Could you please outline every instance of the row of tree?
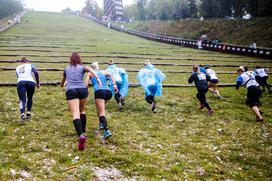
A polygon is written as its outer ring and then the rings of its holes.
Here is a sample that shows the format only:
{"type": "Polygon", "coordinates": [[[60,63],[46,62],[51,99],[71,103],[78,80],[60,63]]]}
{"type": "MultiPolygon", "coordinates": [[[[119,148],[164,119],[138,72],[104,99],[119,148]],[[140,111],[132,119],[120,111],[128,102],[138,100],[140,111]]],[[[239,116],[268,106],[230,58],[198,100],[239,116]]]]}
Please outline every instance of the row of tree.
{"type": "Polygon", "coordinates": [[[23,6],[20,0],[0,0],[0,19],[6,17],[13,15],[23,10],[23,6]]]}
{"type": "Polygon", "coordinates": [[[236,18],[240,18],[249,13],[253,18],[260,17],[268,17],[272,16],[272,0],[138,0],[130,6],[125,7],[126,16],[130,18],[133,17],[137,19],[144,20],[167,20],[185,18],[195,18],[199,17],[210,18],[229,18],[231,17],[236,18]]]}

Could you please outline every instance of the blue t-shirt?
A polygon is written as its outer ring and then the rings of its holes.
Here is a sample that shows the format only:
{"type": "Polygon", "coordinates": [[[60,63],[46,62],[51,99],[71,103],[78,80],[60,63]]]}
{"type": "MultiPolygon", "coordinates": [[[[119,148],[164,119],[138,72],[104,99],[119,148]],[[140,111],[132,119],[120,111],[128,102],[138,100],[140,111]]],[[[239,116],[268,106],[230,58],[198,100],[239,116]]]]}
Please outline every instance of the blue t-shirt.
{"type": "Polygon", "coordinates": [[[84,72],[85,74],[84,66],[80,65],[72,66],[70,65],[66,67],[64,71],[64,75],[66,78],[67,82],[66,87],[66,91],[71,90],[69,89],[81,88],[85,88],[87,87],[83,80],[84,78],[84,72]]]}
{"type": "Polygon", "coordinates": [[[107,83],[106,76],[100,71],[96,71],[96,73],[100,80],[102,85],[102,87],[100,87],[100,85],[98,83],[97,79],[94,77],[91,78],[92,83],[94,87],[94,92],[98,90],[110,90],[110,89],[107,83]]]}

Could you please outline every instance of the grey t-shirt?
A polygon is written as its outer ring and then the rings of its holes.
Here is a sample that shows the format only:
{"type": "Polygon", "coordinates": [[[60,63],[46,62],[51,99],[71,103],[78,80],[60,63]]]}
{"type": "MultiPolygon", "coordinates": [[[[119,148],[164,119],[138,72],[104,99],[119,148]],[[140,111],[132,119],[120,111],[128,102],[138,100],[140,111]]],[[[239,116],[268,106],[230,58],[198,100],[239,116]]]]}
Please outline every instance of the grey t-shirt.
{"type": "Polygon", "coordinates": [[[65,68],[64,73],[64,77],[65,75],[67,83],[66,86],[66,91],[71,90],[69,89],[80,88],[85,88],[87,87],[85,83],[84,82],[84,72],[85,74],[84,66],[77,64],[79,65],[73,66],[69,65],[65,68]]]}

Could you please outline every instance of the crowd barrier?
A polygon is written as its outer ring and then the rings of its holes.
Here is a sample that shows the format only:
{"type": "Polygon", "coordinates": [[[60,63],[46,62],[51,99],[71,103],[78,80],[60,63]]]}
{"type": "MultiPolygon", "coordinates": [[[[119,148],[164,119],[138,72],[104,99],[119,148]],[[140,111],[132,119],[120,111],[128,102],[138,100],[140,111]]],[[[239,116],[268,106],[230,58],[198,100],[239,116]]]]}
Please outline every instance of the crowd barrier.
{"type": "MultiPolygon", "coordinates": [[[[218,43],[214,44],[210,43],[203,43],[202,45],[202,49],[207,50],[225,53],[241,55],[257,57],[264,58],[272,59],[272,49],[270,48],[252,48],[244,46],[235,45],[223,43],[218,43]]],[[[118,25],[110,24],[110,28],[118,31],[125,32],[129,34],[141,37],[147,39],[164,43],[187,47],[198,49],[198,42],[195,40],[186,39],[170,36],[166,36],[149,33],[144,32],[130,29],[119,26],[118,25]]],[[[104,21],[97,19],[96,18],[81,14],[80,16],[90,19],[100,24],[108,27],[108,23],[104,21]]]]}

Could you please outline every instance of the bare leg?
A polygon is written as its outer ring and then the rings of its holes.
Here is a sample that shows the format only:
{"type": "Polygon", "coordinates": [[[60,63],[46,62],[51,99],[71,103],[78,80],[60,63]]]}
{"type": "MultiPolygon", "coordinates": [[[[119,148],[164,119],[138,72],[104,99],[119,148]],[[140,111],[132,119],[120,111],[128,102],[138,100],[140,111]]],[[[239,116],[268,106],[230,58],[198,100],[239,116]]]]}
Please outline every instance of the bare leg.
{"type": "Polygon", "coordinates": [[[85,109],[87,102],[87,98],[83,99],[81,99],[79,104],[80,114],[85,114],[85,109]]]}
{"type": "Polygon", "coordinates": [[[95,99],[96,108],[97,108],[98,117],[103,116],[105,116],[105,100],[103,99],[95,99]]]}
{"type": "Polygon", "coordinates": [[[79,103],[79,99],[74,99],[72,100],[68,100],[68,104],[73,117],[73,120],[78,119],[80,119],[79,103]]]}
{"type": "Polygon", "coordinates": [[[259,108],[256,106],[255,106],[251,108],[252,112],[261,120],[264,118],[261,116],[259,108]]]}

